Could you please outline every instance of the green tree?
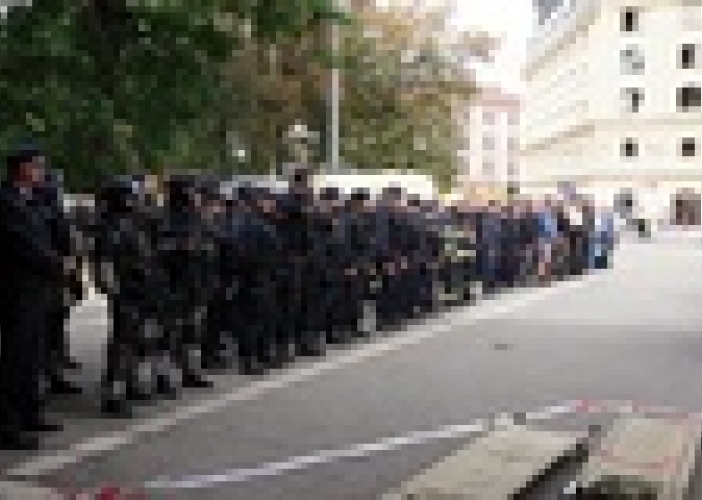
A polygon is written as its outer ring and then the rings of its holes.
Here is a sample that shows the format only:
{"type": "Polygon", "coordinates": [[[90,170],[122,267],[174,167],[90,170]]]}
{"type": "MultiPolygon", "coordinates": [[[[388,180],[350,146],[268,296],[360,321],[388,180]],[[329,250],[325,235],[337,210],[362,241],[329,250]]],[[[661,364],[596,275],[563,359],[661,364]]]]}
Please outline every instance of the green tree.
{"type": "Polygon", "coordinates": [[[475,43],[476,35],[468,32],[455,34],[450,41],[448,34],[454,30],[446,25],[448,11],[444,8],[422,9],[415,7],[392,7],[384,9],[370,7],[359,13],[359,22],[344,28],[343,51],[344,62],[341,125],[343,158],[356,168],[373,170],[396,169],[416,170],[432,175],[442,185],[450,184],[456,168],[459,130],[455,112],[456,102],[469,99],[476,89],[472,77],[463,66],[460,56],[473,51],[469,45],[475,43]]]}
{"type": "Polygon", "coordinates": [[[261,45],[273,45],[282,37],[296,38],[311,26],[337,14],[326,0],[299,0],[284,2],[241,0],[190,0],[170,1],[148,0],[35,0],[30,7],[12,7],[0,25],[0,121],[0,147],[7,148],[19,137],[29,132],[41,137],[51,152],[52,161],[66,171],[68,180],[76,186],[89,186],[104,172],[123,171],[134,168],[160,169],[185,160],[207,165],[225,157],[226,141],[222,141],[228,130],[234,108],[242,95],[232,95],[223,69],[243,42],[242,32],[246,26],[261,45]]]}

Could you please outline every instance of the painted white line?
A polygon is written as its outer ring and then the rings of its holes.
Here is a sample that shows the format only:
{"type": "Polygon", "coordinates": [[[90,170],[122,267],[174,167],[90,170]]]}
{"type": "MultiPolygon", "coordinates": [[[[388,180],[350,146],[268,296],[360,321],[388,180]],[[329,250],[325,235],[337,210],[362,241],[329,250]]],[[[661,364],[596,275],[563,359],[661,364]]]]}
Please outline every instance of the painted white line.
{"type": "MultiPolygon", "coordinates": [[[[323,465],[350,458],[366,458],[378,453],[397,450],[406,446],[429,444],[435,441],[467,437],[494,429],[514,425],[512,414],[501,414],[491,421],[480,419],[470,424],[448,426],[432,431],[420,431],[401,436],[382,439],[373,443],[354,445],[344,449],[328,450],[321,450],[308,455],[289,458],[283,461],[269,463],[249,468],[233,469],[219,474],[197,475],[188,476],[177,479],[161,478],[148,482],[144,486],[148,489],[162,490],[207,488],[217,484],[247,482],[257,478],[279,476],[292,471],[304,470],[316,465],[323,465]]],[[[555,418],[576,408],[572,403],[551,406],[535,412],[543,416],[543,419],[555,418]]]]}
{"type": "Polygon", "coordinates": [[[576,412],[577,408],[577,402],[568,402],[568,403],[540,410],[536,412],[530,412],[526,413],[525,418],[526,421],[534,421],[547,420],[562,415],[570,414],[576,412]]]}
{"type": "Polygon", "coordinates": [[[295,369],[272,378],[256,382],[251,385],[214,398],[210,400],[179,408],[165,415],[152,418],[110,435],[89,439],[58,453],[35,457],[5,472],[6,477],[34,477],[48,474],[96,455],[109,452],[132,443],[143,434],[162,432],[175,426],[204,415],[217,412],[235,403],[254,400],[270,392],[309,380],[321,374],[372,359],[414,345],[462,326],[468,326],[477,322],[507,314],[557,293],[582,287],[607,275],[596,274],[583,277],[579,281],[563,282],[549,288],[539,289],[513,298],[503,305],[498,302],[485,304],[484,308],[479,304],[459,313],[449,313],[439,319],[407,328],[404,335],[393,337],[382,343],[368,344],[365,348],[331,357],[308,366],[295,369]],[[432,326],[438,320],[440,324],[432,326]]]}
{"type": "Polygon", "coordinates": [[[356,445],[346,449],[330,450],[322,450],[309,455],[295,457],[279,462],[274,462],[255,467],[242,469],[233,469],[220,474],[216,474],[187,477],[175,480],[165,478],[146,483],[145,487],[149,489],[183,489],[206,488],[215,484],[246,482],[256,478],[278,476],[288,472],[306,469],[312,466],[332,463],[344,459],[367,457],[377,453],[396,450],[406,446],[423,444],[439,440],[459,438],[482,432],[488,428],[485,423],[479,421],[473,424],[446,427],[438,430],[418,432],[403,436],[388,438],[372,443],[356,445]]]}

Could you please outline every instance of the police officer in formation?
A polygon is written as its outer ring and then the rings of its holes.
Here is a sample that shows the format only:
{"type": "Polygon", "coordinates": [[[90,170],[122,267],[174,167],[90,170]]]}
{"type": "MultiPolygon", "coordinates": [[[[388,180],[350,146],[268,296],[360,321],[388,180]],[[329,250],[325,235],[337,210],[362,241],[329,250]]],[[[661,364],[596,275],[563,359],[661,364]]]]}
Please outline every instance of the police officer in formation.
{"type": "MultiPolygon", "coordinates": [[[[46,343],[48,362],[45,366],[48,385],[47,390],[53,394],[68,395],[80,393],[80,389],[70,382],[66,374],[81,367],[70,355],[67,336],[70,313],[74,305],[83,299],[84,285],[82,280],[72,279],[63,289],[52,304],[46,343]]],[[[81,252],[76,232],[76,226],[65,206],[62,172],[47,169],[44,181],[38,190],[48,214],[53,237],[59,246],[62,255],[75,257],[77,269],[81,267],[81,252]]]]}
{"type": "Polygon", "coordinates": [[[141,388],[137,384],[139,363],[146,343],[145,326],[155,313],[153,305],[156,295],[165,291],[165,277],[160,275],[155,265],[155,255],[140,208],[137,189],[129,179],[115,179],[102,187],[97,204],[99,218],[93,260],[95,269],[94,276],[97,287],[107,298],[112,330],[109,337],[106,352],[106,363],[102,383],[103,399],[102,408],[105,413],[117,415],[131,415],[131,403],[140,399],[141,388]]]}

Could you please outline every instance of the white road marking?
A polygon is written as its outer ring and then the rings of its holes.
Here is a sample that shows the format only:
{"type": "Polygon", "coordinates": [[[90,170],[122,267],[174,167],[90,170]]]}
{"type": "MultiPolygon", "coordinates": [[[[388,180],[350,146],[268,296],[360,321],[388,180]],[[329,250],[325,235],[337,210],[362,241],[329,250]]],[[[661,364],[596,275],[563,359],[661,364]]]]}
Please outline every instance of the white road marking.
{"type": "MultiPolygon", "coordinates": [[[[481,419],[470,424],[449,426],[432,431],[420,431],[396,437],[387,438],[371,443],[354,445],[344,449],[328,450],[321,450],[308,455],[289,458],[283,461],[267,463],[256,467],[233,469],[218,474],[196,475],[188,476],[177,479],[161,478],[146,483],[144,487],[148,489],[160,490],[209,488],[217,484],[228,484],[248,482],[257,478],[279,476],[292,471],[304,470],[316,465],[323,465],[351,458],[365,458],[381,452],[394,451],[406,446],[429,444],[435,441],[467,437],[496,428],[513,425],[512,414],[501,414],[491,422],[481,419]]],[[[560,404],[537,411],[542,419],[553,418],[566,413],[566,408],[573,412],[577,408],[572,404],[560,404]]]]}
{"type": "Polygon", "coordinates": [[[570,402],[565,404],[548,408],[547,409],[534,412],[530,412],[526,413],[525,418],[526,421],[534,421],[547,420],[556,416],[574,413],[577,409],[577,402],[570,402]]]}
{"type": "MultiPolygon", "coordinates": [[[[229,484],[249,482],[258,478],[280,476],[288,472],[304,470],[314,466],[328,464],[350,458],[366,458],[378,453],[397,450],[405,446],[422,445],[441,440],[463,438],[512,425],[514,421],[514,414],[502,413],[491,419],[480,419],[470,424],[449,426],[433,431],[425,431],[415,432],[401,436],[382,439],[376,442],[349,446],[345,449],[321,450],[308,455],[289,458],[282,461],[266,463],[255,467],[234,469],[217,474],[193,475],[177,478],[162,477],[144,484],[143,488],[156,490],[198,489],[212,487],[218,484],[229,484]]],[[[632,402],[584,400],[576,400],[566,402],[525,413],[526,421],[545,421],[580,412],[585,408],[608,408],[614,415],[625,416],[631,414],[632,402]]],[[[656,408],[649,405],[635,405],[642,410],[656,408]]],[[[690,414],[691,417],[702,417],[702,414],[690,414]]],[[[663,407],[668,412],[676,409],[663,407]]]]}
{"type": "Polygon", "coordinates": [[[505,298],[504,302],[498,299],[494,302],[479,304],[465,310],[447,314],[439,319],[441,324],[432,326],[437,320],[410,326],[403,333],[384,342],[369,344],[361,349],[331,357],[308,366],[290,370],[272,378],[258,381],[249,386],[177,409],[165,415],[151,418],[105,436],[92,437],[65,450],[32,458],[6,471],[5,477],[35,477],[49,474],[94,456],[109,452],[132,443],[145,434],[161,432],[201,416],[219,411],[237,402],[251,401],[271,392],[311,379],[321,374],[372,359],[422,342],[455,329],[459,326],[468,326],[484,320],[508,314],[516,310],[545,299],[556,293],[579,288],[607,276],[606,274],[590,274],[573,281],[560,282],[552,286],[505,298]]]}
{"type": "Polygon", "coordinates": [[[274,462],[251,468],[233,469],[220,474],[215,474],[187,477],[175,480],[164,478],[146,483],[145,488],[150,489],[183,489],[206,488],[216,484],[246,482],[256,478],[278,476],[288,472],[306,469],[316,465],[327,464],[348,458],[364,458],[377,453],[396,450],[406,446],[423,444],[444,439],[453,439],[467,436],[487,430],[488,426],[479,421],[473,424],[446,427],[435,431],[429,431],[417,432],[403,436],[388,438],[376,442],[357,445],[344,449],[334,450],[321,450],[309,455],[295,457],[279,462],[274,462]]]}

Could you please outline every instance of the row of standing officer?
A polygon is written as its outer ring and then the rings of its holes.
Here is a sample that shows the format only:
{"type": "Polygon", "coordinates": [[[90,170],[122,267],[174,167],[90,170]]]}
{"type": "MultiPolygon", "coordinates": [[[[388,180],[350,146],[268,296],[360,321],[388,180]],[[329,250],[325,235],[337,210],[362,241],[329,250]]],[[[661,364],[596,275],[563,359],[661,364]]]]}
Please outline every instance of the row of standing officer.
{"type": "Polygon", "coordinates": [[[114,326],[107,350],[103,407],[109,414],[130,415],[134,401],[160,395],[172,398],[177,392],[172,369],[180,372],[180,386],[205,387],[210,386],[207,371],[228,365],[228,346],[236,344],[241,370],[250,375],[284,364],[296,356],[322,355],[325,345],[363,334],[361,326],[366,303],[374,300],[380,327],[392,327],[436,309],[434,289],[440,243],[426,216],[417,206],[407,206],[400,190],[389,189],[379,205],[369,209],[367,193],[359,191],[346,202],[331,188],[316,196],[311,187],[311,171],[302,169],[296,172],[287,192],[279,195],[252,189],[237,190],[231,199],[224,199],[213,185],[191,177],[171,176],[166,185],[166,203],[162,206],[150,205],[131,181],[118,179],[105,186],[99,198],[100,221],[97,227],[93,255],[97,286],[108,296],[114,326]],[[151,365],[154,384],[148,391],[139,380],[139,363],[151,365]]]}
{"type": "MultiPolygon", "coordinates": [[[[88,249],[96,284],[107,297],[112,321],[103,380],[103,410],[108,414],[129,416],[135,401],[159,395],[171,398],[177,394],[174,371],[180,372],[181,387],[208,387],[207,370],[228,365],[226,346],[236,344],[242,370],[253,375],[270,366],[280,366],[297,355],[312,356],[322,354],[325,344],[364,334],[360,326],[366,302],[374,302],[379,328],[391,328],[437,309],[435,286],[441,272],[441,240],[432,209],[415,200],[407,200],[399,189],[388,189],[377,204],[370,206],[367,194],[360,190],[344,203],[333,189],[315,197],[307,169],[296,172],[289,190],[281,195],[246,189],[225,200],[210,186],[189,177],[172,176],[167,184],[166,204],[157,204],[131,179],[110,179],[99,192],[93,224],[81,224],[85,236],[77,241],[62,206],[59,179],[48,176],[38,147],[26,146],[8,157],[8,176],[0,191],[0,249],[5,275],[0,312],[0,390],[1,404],[0,446],[30,448],[38,446],[36,432],[58,428],[42,418],[46,395],[41,390],[43,380],[52,392],[77,392],[62,374],[77,366],[66,353],[65,326],[72,305],[81,298],[78,255],[88,249]],[[152,370],[153,387],[147,391],[139,379],[140,365],[146,363],[152,370]]],[[[498,231],[485,213],[476,229],[483,279],[493,272],[489,249],[508,243],[504,226],[498,231]]]]}

